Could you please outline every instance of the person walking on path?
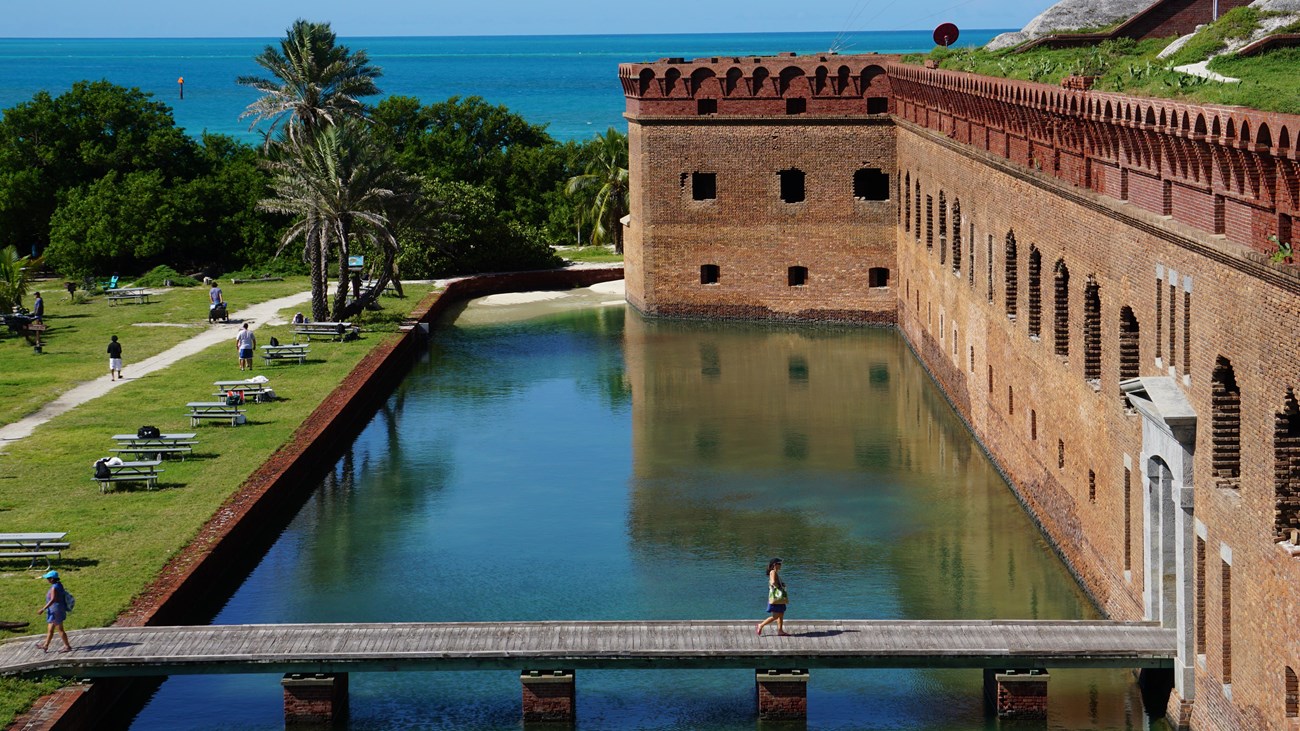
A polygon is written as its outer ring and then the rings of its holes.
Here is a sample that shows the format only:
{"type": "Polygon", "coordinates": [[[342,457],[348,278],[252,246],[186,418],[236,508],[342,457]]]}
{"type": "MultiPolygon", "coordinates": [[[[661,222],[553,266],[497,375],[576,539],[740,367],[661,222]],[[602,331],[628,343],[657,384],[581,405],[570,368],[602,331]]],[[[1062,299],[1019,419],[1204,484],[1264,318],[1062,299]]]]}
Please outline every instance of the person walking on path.
{"type": "Polygon", "coordinates": [[[245,322],[241,330],[238,332],[236,340],[238,350],[240,369],[242,372],[246,368],[251,371],[253,367],[253,354],[256,347],[256,341],[253,333],[249,328],[249,324],[245,322]]]}
{"type": "Polygon", "coordinates": [[[34,295],[34,301],[32,315],[35,321],[39,322],[43,322],[44,308],[44,302],[40,293],[36,292],[34,295]]]}
{"type": "Polygon", "coordinates": [[[50,570],[41,577],[49,581],[50,587],[46,594],[46,602],[38,612],[46,613],[47,628],[46,637],[43,644],[37,645],[47,653],[56,629],[64,644],[64,649],[59,652],[67,652],[73,649],[63,626],[68,609],[67,593],[61,583],[58,571],[50,570]]]}
{"type": "Polygon", "coordinates": [[[107,349],[107,353],[109,357],[110,380],[117,380],[122,378],[121,374],[122,368],[122,347],[116,335],[113,335],[107,349]]]}
{"type": "Polygon", "coordinates": [[[784,631],[783,620],[788,602],[788,595],[785,584],[780,577],[782,562],[781,558],[774,558],[769,561],[767,572],[769,588],[767,612],[771,615],[757,626],[757,634],[761,636],[766,625],[776,622],[778,631],[777,636],[790,636],[784,631]]]}

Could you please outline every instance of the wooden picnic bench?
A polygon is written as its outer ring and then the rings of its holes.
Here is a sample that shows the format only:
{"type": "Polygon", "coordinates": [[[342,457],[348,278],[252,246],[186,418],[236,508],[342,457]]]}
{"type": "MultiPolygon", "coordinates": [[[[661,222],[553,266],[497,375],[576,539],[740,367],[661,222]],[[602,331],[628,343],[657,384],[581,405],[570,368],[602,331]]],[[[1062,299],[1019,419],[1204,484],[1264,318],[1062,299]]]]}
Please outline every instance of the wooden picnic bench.
{"type": "Polygon", "coordinates": [[[140,288],[129,288],[127,289],[117,289],[107,296],[110,305],[125,301],[134,301],[140,303],[148,303],[149,293],[146,289],[140,288]]]}
{"type": "Polygon", "coordinates": [[[272,361],[283,360],[297,360],[299,364],[304,363],[310,346],[306,344],[283,344],[274,346],[270,345],[261,346],[263,360],[268,366],[272,361]]]}
{"type": "Polygon", "coordinates": [[[66,549],[71,545],[64,540],[66,532],[56,533],[0,533],[0,560],[19,558],[29,558],[29,568],[35,568],[37,558],[45,559],[47,570],[51,565],[50,558],[60,558],[62,550],[66,549]]]}
{"type": "Polygon", "coordinates": [[[179,433],[177,434],[161,434],[157,437],[143,438],[133,434],[119,434],[112,437],[118,444],[117,448],[109,450],[114,453],[129,453],[137,455],[137,459],[161,459],[168,454],[179,455],[183,460],[185,455],[192,453],[193,446],[198,444],[195,433],[179,433]]]}
{"type": "Polygon", "coordinates": [[[245,401],[261,402],[271,400],[273,393],[269,386],[269,381],[259,381],[239,380],[237,381],[217,381],[212,384],[219,390],[212,395],[217,396],[226,396],[230,392],[237,392],[242,395],[245,401]]]}
{"type": "Polygon", "coordinates": [[[244,410],[232,405],[227,404],[223,401],[215,401],[213,402],[190,402],[185,405],[190,409],[189,414],[191,425],[197,427],[203,419],[229,421],[232,426],[237,426],[244,421],[244,410]]]}
{"type": "Polygon", "coordinates": [[[132,482],[143,483],[151,489],[156,488],[158,475],[162,470],[157,467],[161,464],[161,460],[126,461],[119,464],[106,464],[111,474],[107,477],[92,477],[100,486],[101,494],[105,493],[109,484],[123,482],[132,482]]]}
{"type": "Polygon", "coordinates": [[[306,323],[298,323],[293,325],[294,342],[297,343],[299,336],[304,336],[309,343],[313,336],[341,340],[348,331],[354,329],[351,322],[308,322],[306,323]]]}

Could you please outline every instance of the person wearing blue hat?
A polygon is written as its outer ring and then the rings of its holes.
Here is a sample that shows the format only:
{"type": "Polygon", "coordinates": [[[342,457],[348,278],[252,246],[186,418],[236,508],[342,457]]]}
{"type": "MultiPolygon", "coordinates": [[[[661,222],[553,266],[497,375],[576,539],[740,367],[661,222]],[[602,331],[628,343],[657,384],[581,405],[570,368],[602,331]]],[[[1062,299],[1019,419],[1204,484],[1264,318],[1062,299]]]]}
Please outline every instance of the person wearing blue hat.
{"type": "Polygon", "coordinates": [[[63,626],[67,612],[67,593],[62,585],[57,571],[51,570],[41,576],[50,583],[44,606],[38,611],[46,613],[47,629],[45,642],[39,645],[43,651],[47,652],[55,631],[57,631],[65,646],[60,652],[67,652],[73,649],[63,626]]]}

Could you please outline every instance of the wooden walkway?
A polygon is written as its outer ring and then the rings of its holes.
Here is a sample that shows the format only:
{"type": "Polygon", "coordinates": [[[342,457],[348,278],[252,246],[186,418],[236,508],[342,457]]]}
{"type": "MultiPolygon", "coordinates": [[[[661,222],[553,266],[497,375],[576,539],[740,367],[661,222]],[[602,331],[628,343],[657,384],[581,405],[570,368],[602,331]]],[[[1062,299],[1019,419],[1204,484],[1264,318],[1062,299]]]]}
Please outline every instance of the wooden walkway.
{"type": "Polygon", "coordinates": [[[756,621],[521,622],[252,625],[99,628],[71,631],[74,653],[42,652],[36,645],[43,637],[24,637],[0,643],[0,675],[52,674],[81,677],[193,674],[502,669],[735,668],[1055,668],[1088,667],[1171,668],[1175,655],[1175,633],[1151,623],[1096,621],[904,621],[832,620],[790,622],[791,637],[755,636],[756,621]]]}

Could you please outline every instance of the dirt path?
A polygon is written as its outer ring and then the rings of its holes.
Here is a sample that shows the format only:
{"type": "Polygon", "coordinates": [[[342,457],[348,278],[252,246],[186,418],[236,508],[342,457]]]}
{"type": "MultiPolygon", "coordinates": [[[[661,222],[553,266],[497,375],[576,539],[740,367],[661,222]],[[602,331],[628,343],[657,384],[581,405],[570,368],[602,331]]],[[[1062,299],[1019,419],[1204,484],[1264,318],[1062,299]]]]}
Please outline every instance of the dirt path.
{"type": "Polygon", "coordinates": [[[102,395],[169,366],[188,356],[220,343],[230,343],[233,358],[235,333],[246,320],[254,331],[260,324],[280,324],[285,321],[276,317],[279,310],[310,302],[310,292],[303,292],[250,306],[233,313],[229,323],[215,325],[163,352],[136,363],[126,362],[122,380],[112,381],[101,378],[82,383],[65,392],[35,413],[0,428],[0,442],[10,442],[30,436],[36,427],[67,411],[102,395]]]}

